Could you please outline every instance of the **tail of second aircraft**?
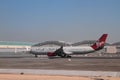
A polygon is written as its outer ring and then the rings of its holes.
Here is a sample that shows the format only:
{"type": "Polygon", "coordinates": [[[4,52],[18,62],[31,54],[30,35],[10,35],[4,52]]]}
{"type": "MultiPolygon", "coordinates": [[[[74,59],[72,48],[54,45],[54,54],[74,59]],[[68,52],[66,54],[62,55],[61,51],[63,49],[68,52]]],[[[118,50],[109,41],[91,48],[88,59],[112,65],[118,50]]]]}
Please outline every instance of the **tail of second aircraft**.
{"type": "Polygon", "coordinates": [[[98,50],[103,48],[107,37],[108,35],[109,34],[104,34],[91,46],[94,50],[98,50]]]}

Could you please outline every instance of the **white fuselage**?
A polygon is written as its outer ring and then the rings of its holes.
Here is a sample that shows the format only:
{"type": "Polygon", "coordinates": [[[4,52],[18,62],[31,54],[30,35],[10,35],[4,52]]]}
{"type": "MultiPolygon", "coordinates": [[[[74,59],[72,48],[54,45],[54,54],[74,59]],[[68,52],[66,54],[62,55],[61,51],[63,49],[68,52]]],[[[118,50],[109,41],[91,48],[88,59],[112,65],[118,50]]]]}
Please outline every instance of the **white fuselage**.
{"type": "MultiPolygon", "coordinates": [[[[71,46],[66,46],[68,47],[63,47],[63,51],[67,54],[75,54],[73,53],[78,54],[80,54],[90,52],[95,51],[92,47],[88,46],[79,46],[75,47],[71,46]]],[[[35,47],[31,49],[32,52],[38,54],[42,54],[50,52],[54,52],[61,47],[35,47]]]]}
{"type": "Polygon", "coordinates": [[[94,51],[94,49],[92,47],[88,46],[80,46],[76,47],[63,47],[64,52],[67,54],[78,54],[90,52],[94,51]]]}

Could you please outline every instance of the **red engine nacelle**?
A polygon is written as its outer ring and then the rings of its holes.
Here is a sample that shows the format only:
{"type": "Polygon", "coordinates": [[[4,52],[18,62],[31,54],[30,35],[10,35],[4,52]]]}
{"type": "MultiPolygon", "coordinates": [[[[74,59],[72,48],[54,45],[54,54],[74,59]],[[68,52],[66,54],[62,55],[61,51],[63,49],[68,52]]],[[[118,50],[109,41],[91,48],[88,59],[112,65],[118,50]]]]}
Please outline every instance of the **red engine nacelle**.
{"type": "Polygon", "coordinates": [[[47,56],[56,56],[56,54],[51,52],[49,52],[48,51],[47,56]]]}

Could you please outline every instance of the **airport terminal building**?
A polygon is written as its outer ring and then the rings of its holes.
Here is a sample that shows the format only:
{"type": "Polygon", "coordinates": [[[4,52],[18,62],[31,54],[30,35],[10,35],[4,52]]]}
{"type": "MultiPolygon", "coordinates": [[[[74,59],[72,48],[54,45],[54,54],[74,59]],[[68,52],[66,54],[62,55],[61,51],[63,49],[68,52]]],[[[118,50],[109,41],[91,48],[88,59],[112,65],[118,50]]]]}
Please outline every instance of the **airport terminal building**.
{"type": "Polygon", "coordinates": [[[32,45],[34,44],[32,43],[24,42],[20,42],[6,41],[0,41],[0,52],[16,52],[14,53],[24,51],[29,51],[30,50],[32,45]]]}

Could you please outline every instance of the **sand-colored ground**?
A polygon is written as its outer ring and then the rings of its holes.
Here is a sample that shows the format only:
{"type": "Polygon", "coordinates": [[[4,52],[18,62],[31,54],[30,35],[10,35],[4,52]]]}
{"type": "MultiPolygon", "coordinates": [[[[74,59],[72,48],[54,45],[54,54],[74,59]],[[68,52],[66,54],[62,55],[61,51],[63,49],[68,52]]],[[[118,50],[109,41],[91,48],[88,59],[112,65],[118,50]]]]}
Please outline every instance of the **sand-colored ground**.
{"type": "Polygon", "coordinates": [[[0,80],[120,80],[120,78],[104,77],[105,78],[97,77],[86,77],[72,76],[55,76],[51,75],[53,76],[47,75],[30,75],[26,74],[22,75],[18,74],[0,74],[0,80]]]}

